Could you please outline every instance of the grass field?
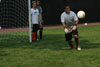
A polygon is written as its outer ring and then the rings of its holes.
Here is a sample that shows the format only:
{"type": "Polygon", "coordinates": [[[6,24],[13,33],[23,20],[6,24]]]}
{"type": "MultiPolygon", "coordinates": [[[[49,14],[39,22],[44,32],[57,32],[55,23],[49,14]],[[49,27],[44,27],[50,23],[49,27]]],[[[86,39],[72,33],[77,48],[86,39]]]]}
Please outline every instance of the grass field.
{"type": "Polygon", "coordinates": [[[27,39],[28,37],[28,33],[26,32],[20,32],[9,34],[11,33],[5,34],[0,34],[0,67],[100,67],[100,27],[98,24],[97,26],[93,26],[79,27],[80,40],[80,44],[82,48],[82,51],[73,50],[69,50],[69,46],[68,46],[67,42],[65,42],[63,29],[57,28],[59,29],[45,29],[44,32],[44,39],[45,40],[32,43],[28,43],[27,39]]]}

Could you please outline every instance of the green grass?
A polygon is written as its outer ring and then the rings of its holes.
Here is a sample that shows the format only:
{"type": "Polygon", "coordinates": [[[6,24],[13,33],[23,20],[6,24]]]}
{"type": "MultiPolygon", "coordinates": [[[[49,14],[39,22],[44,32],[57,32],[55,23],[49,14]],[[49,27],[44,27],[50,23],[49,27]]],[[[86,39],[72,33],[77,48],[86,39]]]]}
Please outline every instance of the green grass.
{"type": "Polygon", "coordinates": [[[26,32],[22,32],[3,34],[1,35],[0,33],[0,67],[100,67],[100,27],[99,25],[97,26],[93,26],[79,27],[80,40],[80,44],[82,47],[82,51],[73,50],[69,50],[69,46],[68,46],[67,42],[65,42],[63,29],[45,29],[44,32],[44,39],[45,40],[32,43],[28,43],[27,38],[28,40],[28,33],[26,32]]]}

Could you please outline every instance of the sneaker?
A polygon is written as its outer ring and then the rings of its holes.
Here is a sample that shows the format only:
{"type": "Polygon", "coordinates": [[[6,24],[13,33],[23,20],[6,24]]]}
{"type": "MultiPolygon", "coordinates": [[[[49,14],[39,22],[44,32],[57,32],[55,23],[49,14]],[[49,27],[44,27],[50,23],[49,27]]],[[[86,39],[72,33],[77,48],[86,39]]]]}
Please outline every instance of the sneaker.
{"type": "Polygon", "coordinates": [[[79,47],[76,49],[79,51],[81,51],[81,48],[79,47]]]}

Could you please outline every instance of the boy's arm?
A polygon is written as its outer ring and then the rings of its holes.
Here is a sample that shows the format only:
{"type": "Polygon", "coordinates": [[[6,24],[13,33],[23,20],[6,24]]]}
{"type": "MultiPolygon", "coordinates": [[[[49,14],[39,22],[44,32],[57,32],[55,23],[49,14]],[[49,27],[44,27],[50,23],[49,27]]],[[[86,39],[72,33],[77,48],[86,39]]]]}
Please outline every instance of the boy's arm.
{"type": "Polygon", "coordinates": [[[40,16],[38,16],[38,21],[40,24],[40,16]]]}
{"type": "Polygon", "coordinates": [[[62,22],[62,25],[65,30],[66,26],[64,22],[62,22]]]}
{"type": "Polygon", "coordinates": [[[63,14],[61,16],[61,22],[64,29],[67,28],[65,22],[65,18],[63,14]]]}

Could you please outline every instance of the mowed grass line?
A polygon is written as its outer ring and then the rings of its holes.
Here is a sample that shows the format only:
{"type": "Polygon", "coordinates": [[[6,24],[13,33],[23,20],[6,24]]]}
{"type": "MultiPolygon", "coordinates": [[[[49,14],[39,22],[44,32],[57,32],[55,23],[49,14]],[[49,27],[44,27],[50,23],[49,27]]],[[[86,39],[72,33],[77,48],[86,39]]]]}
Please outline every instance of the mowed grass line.
{"type": "Polygon", "coordinates": [[[32,43],[28,43],[27,39],[28,37],[28,33],[26,32],[7,34],[0,35],[0,41],[3,41],[1,42],[0,43],[0,67],[100,67],[100,36],[100,27],[99,25],[97,26],[91,26],[79,27],[79,30],[80,44],[82,47],[82,51],[73,50],[69,50],[69,46],[68,46],[67,42],[65,42],[64,34],[63,29],[45,29],[44,32],[44,39],[45,40],[32,43]],[[6,41],[7,40],[9,41],[6,41]],[[4,42],[5,41],[7,42],[4,42]]]}

